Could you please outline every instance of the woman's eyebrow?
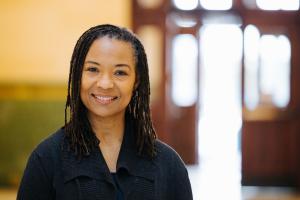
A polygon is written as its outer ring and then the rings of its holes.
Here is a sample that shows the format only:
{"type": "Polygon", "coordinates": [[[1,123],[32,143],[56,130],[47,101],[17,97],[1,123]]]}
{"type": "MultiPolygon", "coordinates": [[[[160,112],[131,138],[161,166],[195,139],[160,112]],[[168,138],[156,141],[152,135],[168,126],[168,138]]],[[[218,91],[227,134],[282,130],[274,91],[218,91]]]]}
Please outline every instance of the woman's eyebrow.
{"type": "Polygon", "coordinates": [[[94,61],[89,61],[89,60],[84,63],[96,64],[94,65],[101,65],[99,63],[94,61]]]}
{"type": "Polygon", "coordinates": [[[116,64],[115,67],[126,67],[130,68],[131,67],[127,64],[121,64],[123,63],[119,64],[116,64]]]}
{"type": "MultiPolygon", "coordinates": [[[[127,64],[123,63],[118,63],[120,64],[116,64],[115,67],[125,67],[129,68],[131,67],[127,64]]],[[[89,61],[85,61],[85,63],[92,64],[94,64],[100,66],[101,64],[97,62],[88,60],[89,61]]]]}

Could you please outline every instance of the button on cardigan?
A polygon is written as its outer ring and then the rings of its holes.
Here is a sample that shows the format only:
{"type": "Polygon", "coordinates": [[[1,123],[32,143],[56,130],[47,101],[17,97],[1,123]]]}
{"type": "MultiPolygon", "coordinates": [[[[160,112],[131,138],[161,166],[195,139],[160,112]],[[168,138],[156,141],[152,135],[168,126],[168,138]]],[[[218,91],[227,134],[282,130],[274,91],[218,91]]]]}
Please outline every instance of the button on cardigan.
{"type": "Polygon", "coordinates": [[[116,200],[119,186],[126,200],[192,200],[192,193],[187,171],[183,162],[177,153],[170,147],[157,139],[155,143],[157,155],[151,159],[138,154],[135,143],[133,129],[130,125],[126,124],[125,133],[118,158],[115,179],[111,175],[99,148],[97,148],[88,156],[78,159],[75,154],[64,147],[68,140],[64,136],[64,129],[62,128],[39,144],[30,156],[20,184],[17,196],[17,200],[116,200]],[[119,185],[117,187],[116,180],[119,185]]]}

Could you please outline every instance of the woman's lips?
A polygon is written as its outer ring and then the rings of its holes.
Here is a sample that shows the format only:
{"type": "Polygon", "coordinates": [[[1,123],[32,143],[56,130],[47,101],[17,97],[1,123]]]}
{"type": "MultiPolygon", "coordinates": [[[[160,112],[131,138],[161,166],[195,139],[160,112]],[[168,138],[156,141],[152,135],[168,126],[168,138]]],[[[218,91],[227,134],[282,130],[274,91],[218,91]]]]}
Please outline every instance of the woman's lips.
{"type": "Polygon", "coordinates": [[[92,94],[93,98],[94,97],[96,101],[102,104],[108,104],[112,102],[117,99],[119,98],[116,96],[108,96],[98,95],[92,94]]]}

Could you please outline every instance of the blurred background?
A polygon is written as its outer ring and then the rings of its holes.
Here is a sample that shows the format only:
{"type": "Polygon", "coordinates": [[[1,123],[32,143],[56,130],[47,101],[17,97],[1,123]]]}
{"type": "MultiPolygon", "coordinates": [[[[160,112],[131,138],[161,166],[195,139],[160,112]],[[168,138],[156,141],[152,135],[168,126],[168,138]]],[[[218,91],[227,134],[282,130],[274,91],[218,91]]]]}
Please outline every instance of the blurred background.
{"type": "Polygon", "coordinates": [[[145,46],[149,61],[151,84],[151,104],[153,119],[159,138],[175,148],[187,165],[195,199],[211,200],[218,199],[238,200],[245,199],[300,199],[298,192],[300,188],[300,134],[300,91],[297,87],[300,83],[300,23],[299,0],[117,0],[61,1],[55,0],[47,2],[31,0],[0,0],[0,136],[0,195],[0,199],[15,199],[17,188],[29,155],[35,146],[43,139],[62,126],[64,122],[64,107],[67,88],[68,72],[72,51],[78,38],[86,29],[97,24],[110,23],[130,28],[139,36],[145,46]]]}

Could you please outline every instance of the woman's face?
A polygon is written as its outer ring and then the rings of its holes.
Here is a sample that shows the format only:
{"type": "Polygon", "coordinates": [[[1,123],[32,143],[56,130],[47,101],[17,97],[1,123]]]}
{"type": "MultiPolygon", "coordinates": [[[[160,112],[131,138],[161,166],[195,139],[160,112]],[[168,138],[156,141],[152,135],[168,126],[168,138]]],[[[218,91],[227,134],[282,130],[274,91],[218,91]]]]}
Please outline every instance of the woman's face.
{"type": "Polygon", "coordinates": [[[83,68],[80,93],[81,99],[86,108],[87,108],[89,117],[99,117],[101,118],[119,116],[124,116],[125,110],[131,99],[135,85],[136,79],[135,65],[134,52],[131,43],[107,37],[103,37],[95,40],[92,44],[86,56],[83,68]]]}

